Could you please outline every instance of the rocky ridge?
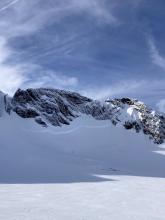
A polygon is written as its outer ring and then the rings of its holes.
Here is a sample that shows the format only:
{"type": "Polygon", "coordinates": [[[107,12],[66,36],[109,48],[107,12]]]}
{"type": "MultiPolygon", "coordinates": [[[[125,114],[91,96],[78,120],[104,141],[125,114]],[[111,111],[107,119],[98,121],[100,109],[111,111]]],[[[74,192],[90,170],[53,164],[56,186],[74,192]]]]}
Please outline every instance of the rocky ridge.
{"type": "Polygon", "coordinates": [[[154,143],[159,144],[163,143],[165,139],[165,117],[149,108],[143,103],[137,100],[128,98],[116,99],[107,99],[104,103],[82,96],[78,93],[55,89],[38,88],[40,89],[30,89],[24,90],[18,89],[12,98],[8,98],[8,96],[4,94],[4,99],[5,111],[9,114],[13,111],[21,117],[24,118],[33,118],[36,122],[45,127],[50,125],[55,126],[69,125],[75,118],[79,117],[83,114],[89,115],[93,117],[97,120],[108,120],[115,125],[122,125],[126,129],[132,129],[137,132],[142,132],[146,135],[148,135],[150,139],[152,139],[154,143]]]}

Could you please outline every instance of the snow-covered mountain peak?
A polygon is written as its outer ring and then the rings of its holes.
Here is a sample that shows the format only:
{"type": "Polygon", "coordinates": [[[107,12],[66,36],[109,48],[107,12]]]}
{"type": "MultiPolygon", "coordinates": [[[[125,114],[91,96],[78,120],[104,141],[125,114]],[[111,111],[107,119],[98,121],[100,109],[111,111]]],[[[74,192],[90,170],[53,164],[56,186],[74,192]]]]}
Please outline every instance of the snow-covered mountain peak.
{"type": "MultiPolygon", "coordinates": [[[[74,119],[83,115],[87,115],[91,116],[97,120],[107,120],[114,125],[118,125],[122,126],[127,129],[134,129],[137,133],[141,131],[145,134],[157,144],[163,143],[165,138],[165,117],[157,113],[148,107],[143,103],[135,99],[126,98],[116,99],[107,99],[103,104],[102,102],[85,97],[77,93],[68,91],[55,89],[40,88],[38,89],[30,89],[24,90],[18,89],[11,100],[7,95],[3,94],[1,96],[1,106],[4,106],[4,109],[9,113],[13,111],[23,118],[32,118],[39,124],[45,127],[50,125],[55,126],[69,125],[74,119]]],[[[2,115],[2,109],[1,112],[2,115]]]]}
{"type": "Polygon", "coordinates": [[[115,108],[117,108],[123,111],[123,114],[125,111],[125,116],[126,114],[128,118],[129,117],[136,120],[139,119],[141,119],[142,112],[146,112],[146,111],[150,112],[149,108],[147,108],[147,107],[144,103],[134,99],[124,98],[120,99],[118,99],[110,100],[111,106],[115,108]]]}
{"type": "Polygon", "coordinates": [[[138,132],[142,130],[144,134],[148,134],[150,138],[154,140],[155,143],[161,143],[164,141],[165,135],[165,118],[164,116],[157,113],[151,109],[147,107],[144,103],[135,99],[125,98],[121,98],[123,99],[115,99],[106,101],[106,103],[110,110],[115,124],[122,123],[125,128],[128,129],[135,129],[137,133],[138,132]]]}

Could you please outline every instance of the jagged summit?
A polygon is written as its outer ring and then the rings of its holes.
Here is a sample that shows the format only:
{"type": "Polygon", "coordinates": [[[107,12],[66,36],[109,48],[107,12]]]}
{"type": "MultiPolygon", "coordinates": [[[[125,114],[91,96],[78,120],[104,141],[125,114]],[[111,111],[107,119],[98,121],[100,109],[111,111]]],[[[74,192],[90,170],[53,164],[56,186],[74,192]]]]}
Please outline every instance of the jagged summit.
{"type": "Polygon", "coordinates": [[[55,126],[59,126],[63,124],[68,124],[68,126],[73,119],[73,118],[78,117],[83,105],[84,105],[88,102],[92,102],[92,100],[88,98],[82,96],[77,93],[62,90],[52,89],[47,89],[42,88],[38,89],[28,89],[24,91],[19,89],[15,94],[13,98],[11,103],[12,105],[12,110],[22,117],[27,118],[35,118],[36,122],[37,122],[45,126],[49,123],[55,126]]]}
{"type": "Polygon", "coordinates": [[[143,103],[137,100],[128,98],[114,99],[107,99],[103,104],[102,102],[85,97],[77,93],[63,90],[41,88],[37,89],[30,89],[24,90],[18,89],[14,95],[10,100],[5,94],[0,93],[1,101],[0,106],[5,105],[5,110],[9,113],[13,111],[23,118],[34,118],[35,121],[45,127],[49,126],[50,124],[54,126],[61,126],[64,124],[69,125],[75,118],[79,117],[83,114],[89,115],[98,120],[108,120],[115,125],[120,125],[128,129],[134,129],[137,133],[142,131],[145,134],[157,144],[163,143],[165,138],[165,117],[157,113],[148,107],[143,103]]]}

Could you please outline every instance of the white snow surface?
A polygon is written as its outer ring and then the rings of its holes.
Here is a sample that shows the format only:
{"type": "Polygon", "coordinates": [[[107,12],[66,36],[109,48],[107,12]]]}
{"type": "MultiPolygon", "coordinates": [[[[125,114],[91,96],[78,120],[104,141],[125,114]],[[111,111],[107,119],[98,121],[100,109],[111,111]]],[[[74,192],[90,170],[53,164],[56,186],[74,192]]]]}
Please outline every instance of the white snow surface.
{"type": "Polygon", "coordinates": [[[165,220],[165,211],[164,207],[165,199],[165,146],[154,145],[146,136],[141,133],[136,134],[134,131],[128,131],[121,127],[116,127],[109,121],[98,121],[88,116],[83,116],[74,120],[69,126],[42,128],[32,120],[19,118],[14,112],[10,116],[5,112],[0,119],[0,219],[5,220],[103,220],[165,220]]]}

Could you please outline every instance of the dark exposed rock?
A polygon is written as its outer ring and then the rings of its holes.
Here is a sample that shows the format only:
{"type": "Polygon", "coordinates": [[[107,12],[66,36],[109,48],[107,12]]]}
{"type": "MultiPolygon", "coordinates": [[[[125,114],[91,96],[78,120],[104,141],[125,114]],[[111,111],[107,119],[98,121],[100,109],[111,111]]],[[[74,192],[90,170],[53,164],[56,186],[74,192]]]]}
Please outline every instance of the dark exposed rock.
{"type": "Polygon", "coordinates": [[[34,118],[40,115],[34,110],[32,109],[25,109],[17,107],[13,109],[18,115],[24,118],[34,118]]]}
{"type": "Polygon", "coordinates": [[[42,88],[38,89],[30,89],[24,90],[18,89],[13,98],[11,104],[12,102],[12,107],[15,112],[20,116],[24,118],[35,118],[39,116],[42,118],[42,122],[41,120],[37,118],[36,121],[38,124],[46,125],[48,121],[51,124],[55,126],[59,126],[63,124],[69,125],[69,122],[73,120],[72,119],[77,117],[80,110],[81,106],[88,102],[91,102],[92,100],[83,96],[82,96],[77,93],[67,92],[63,90],[49,89],[45,89],[42,88]]]}
{"type": "Polygon", "coordinates": [[[134,124],[130,122],[125,122],[124,126],[126,129],[130,129],[134,128],[134,124]]]}
{"type": "Polygon", "coordinates": [[[47,124],[41,119],[43,118],[38,117],[40,118],[35,118],[35,120],[36,122],[44,127],[47,127],[47,124]]]}
{"type": "Polygon", "coordinates": [[[140,125],[135,121],[133,122],[126,121],[124,125],[125,128],[129,130],[129,129],[133,129],[133,128],[137,131],[135,132],[139,132],[141,129],[140,125]]]}

